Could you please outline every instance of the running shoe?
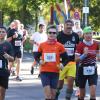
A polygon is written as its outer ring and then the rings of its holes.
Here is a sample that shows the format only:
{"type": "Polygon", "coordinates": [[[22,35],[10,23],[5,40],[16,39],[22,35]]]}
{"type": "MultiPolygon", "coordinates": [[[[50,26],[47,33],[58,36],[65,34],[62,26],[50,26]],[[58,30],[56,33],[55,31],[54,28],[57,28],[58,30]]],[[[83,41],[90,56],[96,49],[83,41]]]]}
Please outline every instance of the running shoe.
{"type": "Polygon", "coordinates": [[[38,74],[38,78],[40,78],[40,74],[38,74]]]}
{"type": "Polygon", "coordinates": [[[35,68],[31,67],[31,72],[30,70],[31,74],[32,76],[34,72],[34,69],[35,68]]]}
{"type": "Polygon", "coordinates": [[[75,91],[75,95],[77,98],[80,94],[80,91],[78,90],[75,91]]]}
{"type": "Polygon", "coordinates": [[[22,80],[18,75],[16,78],[16,81],[22,81],[22,80]]]}

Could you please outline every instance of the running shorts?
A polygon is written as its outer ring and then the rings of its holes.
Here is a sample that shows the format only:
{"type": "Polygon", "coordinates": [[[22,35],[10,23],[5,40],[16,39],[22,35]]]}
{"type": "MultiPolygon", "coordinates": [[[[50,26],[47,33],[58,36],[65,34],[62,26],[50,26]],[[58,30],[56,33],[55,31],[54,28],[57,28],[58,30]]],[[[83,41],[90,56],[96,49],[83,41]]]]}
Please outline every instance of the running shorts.
{"type": "Polygon", "coordinates": [[[69,76],[74,77],[76,76],[76,62],[71,62],[73,61],[69,62],[62,70],[60,70],[59,80],[62,80],[69,76]]]}

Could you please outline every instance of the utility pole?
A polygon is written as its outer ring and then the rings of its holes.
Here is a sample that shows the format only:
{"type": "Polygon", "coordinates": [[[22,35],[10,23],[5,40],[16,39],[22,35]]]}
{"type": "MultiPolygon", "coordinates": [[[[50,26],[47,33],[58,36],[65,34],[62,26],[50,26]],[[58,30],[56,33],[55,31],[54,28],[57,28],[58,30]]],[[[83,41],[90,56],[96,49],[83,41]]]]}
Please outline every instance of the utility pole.
{"type": "Polygon", "coordinates": [[[0,26],[3,25],[3,14],[1,10],[0,11],[0,26]]]}
{"type": "Polygon", "coordinates": [[[89,6],[88,8],[89,4],[89,0],[84,0],[83,3],[84,1],[83,10],[83,25],[84,27],[88,25],[89,20],[88,19],[89,15],[88,17],[89,13],[89,6]]]}

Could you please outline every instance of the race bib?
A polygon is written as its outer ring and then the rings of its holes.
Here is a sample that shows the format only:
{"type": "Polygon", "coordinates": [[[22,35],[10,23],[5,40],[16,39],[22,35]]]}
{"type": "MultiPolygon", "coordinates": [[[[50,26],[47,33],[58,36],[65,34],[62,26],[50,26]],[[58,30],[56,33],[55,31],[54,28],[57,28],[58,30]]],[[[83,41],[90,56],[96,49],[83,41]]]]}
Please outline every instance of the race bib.
{"type": "Polygon", "coordinates": [[[74,48],[65,48],[68,55],[69,56],[73,56],[74,54],[74,48]]]}
{"type": "Polygon", "coordinates": [[[86,67],[83,67],[83,75],[91,75],[95,74],[95,66],[90,66],[86,67]]]}
{"type": "Polygon", "coordinates": [[[44,53],[44,61],[47,62],[56,62],[56,54],[54,53],[44,53]]]}
{"type": "Polygon", "coordinates": [[[15,40],[15,46],[21,46],[21,40],[17,40],[16,42],[15,40]]]}
{"type": "Polygon", "coordinates": [[[0,60],[0,68],[2,68],[2,60],[0,60]]]}

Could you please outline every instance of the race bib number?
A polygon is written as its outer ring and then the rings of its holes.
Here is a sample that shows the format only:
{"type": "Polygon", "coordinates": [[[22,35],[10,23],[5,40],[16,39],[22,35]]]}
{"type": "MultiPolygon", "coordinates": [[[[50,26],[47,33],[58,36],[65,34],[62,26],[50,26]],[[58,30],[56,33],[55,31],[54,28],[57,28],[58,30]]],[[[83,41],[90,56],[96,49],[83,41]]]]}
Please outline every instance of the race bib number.
{"type": "Polygon", "coordinates": [[[68,55],[69,56],[73,56],[74,54],[74,48],[65,48],[68,55]]]}
{"type": "Polygon", "coordinates": [[[91,75],[95,74],[95,66],[90,66],[86,67],[83,67],[83,75],[91,75]]]}
{"type": "Polygon", "coordinates": [[[0,68],[2,68],[2,60],[0,60],[0,68]]]}
{"type": "Polygon", "coordinates": [[[15,46],[21,46],[21,40],[17,40],[16,42],[15,40],[15,46]]]}
{"type": "Polygon", "coordinates": [[[44,61],[47,62],[56,62],[56,54],[54,53],[44,53],[44,61]]]}

